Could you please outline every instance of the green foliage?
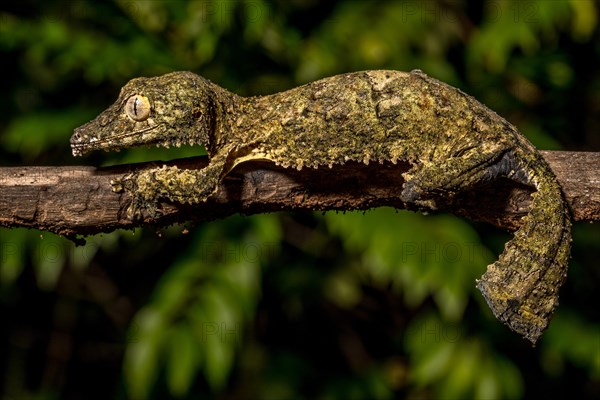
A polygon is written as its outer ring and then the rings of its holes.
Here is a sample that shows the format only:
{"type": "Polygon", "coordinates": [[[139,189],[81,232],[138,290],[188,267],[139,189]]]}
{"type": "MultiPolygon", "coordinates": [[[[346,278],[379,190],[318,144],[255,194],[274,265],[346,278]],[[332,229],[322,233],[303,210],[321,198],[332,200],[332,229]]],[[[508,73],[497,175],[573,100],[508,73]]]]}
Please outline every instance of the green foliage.
{"type": "Polygon", "coordinates": [[[64,147],[64,134],[65,128],[72,124],[75,120],[80,119],[85,120],[91,118],[91,114],[77,110],[65,110],[59,113],[41,113],[15,118],[6,129],[2,138],[2,144],[5,150],[17,153],[25,160],[33,161],[49,148],[55,148],[64,147]]]}
{"type": "Polygon", "coordinates": [[[565,363],[570,362],[586,371],[590,379],[596,381],[600,379],[600,355],[596,350],[600,343],[600,326],[597,324],[590,324],[579,317],[572,310],[562,310],[553,321],[557,328],[549,331],[543,356],[546,360],[545,365],[549,374],[556,376],[563,372],[565,363]]]}
{"type": "Polygon", "coordinates": [[[255,309],[259,294],[261,265],[275,254],[278,235],[276,226],[266,216],[256,220],[257,228],[255,232],[227,237],[222,236],[224,223],[213,223],[211,227],[199,232],[192,242],[193,246],[173,263],[157,285],[154,296],[148,304],[142,308],[132,323],[136,340],[129,344],[124,363],[124,370],[131,398],[147,399],[159,373],[160,366],[164,365],[167,385],[170,392],[178,397],[186,395],[199,375],[203,375],[211,388],[218,391],[223,389],[233,365],[236,351],[243,343],[244,332],[255,313],[255,309]]]}
{"type": "Polygon", "coordinates": [[[378,369],[374,369],[368,371],[361,376],[350,379],[344,379],[334,380],[324,391],[321,397],[324,400],[344,399],[353,400],[369,399],[380,400],[393,399],[393,392],[389,386],[389,384],[386,380],[382,370],[378,369]]]}
{"type": "MultiPolygon", "coordinates": [[[[339,214],[331,213],[324,215],[331,231],[341,237],[349,252],[358,250],[361,258],[355,266],[356,273],[370,276],[378,284],[384,286],[392,282],[399,295],[403,295],[406,304],[412,307],[417,307],[432,296],[440,311],[447,319],[456,320],[462,318],[469,296],[475,292],[473,282],[484,272],[483,267],[493,261],[493,256],[482,244],[473,229],[466,222],[450,216],[423,216],[418,214],[405,212],[398,213],[390,209],[381,208],[365,214],[359,212],[339,214]],[[398,227],[411,227],[411,229],[403,229],[398,227]]],[[[355,292],[346,286],[340,291],[355,292]]],[[[342,293],[341,300],[346,301],[342,293]]]]}
{"type": "Polygon", "coordinates": [[[37,285],[40,289],[49,291],[54,290],[65,265],[70,265],[73,270],[83,272],[92,260],[96,252],[100,249],[109,247],[115,236],[107,236],[95,238],[84,246],[77,246],[72,242],[63,237],[51,233],[20,229],[12,229],[9,235],[7,230],[0,231],[0,285],[5,288],[15,284],[20,275],[27,272],[27,268],[31,267],[37,285]]]}
{"type": "MultiPolygon", "coordinates": [[[[465,337],[466,328],[461,325],[469,298],[477,296],[473,283],[493,257],[480,241],[475,232],[467,223],[451,216],[425,216],[382,208],[366,213],[325,214],[325,218],[330,229],[342,238],[348,251],[357,251],[360,256],[353,265],[354,278],[341,290],[330,291],[334,301],[339,300],[340,306],[348,306],[348,292],[355,299],[361,283],[366,275],[383,287],[391,284],[398,296],[403,295],[405,304],[412,308],[422,307],[426,299],[433,299],[438,312],[428,312],[410,322],[403,335],[405,350],[410,355],[412,368],[408,378],[416,392],[433,389],[436,398],[517,398],[521,396],[523,383],[519,372],[512,363],[493,351],[483,339],[465,337]],[[426,229],[398,229],[403,226],[426,229]]],[[[479,302],[479,313],[487,313],[485,302],[479,302]]],[[[340,273],[345,277],[350,274],[346,271],[340,273]]]]}
{"type": "Polygon", "coordinates": [[[435,314],[425,314],[419,319],[413,322],[405,343],[408,351],[412,358],[412,370],[409,378],[418,390],[432,386],[436,398],[521,398],[523,390],[523,383],[521,375],[513,363],[494,351],[484,340],[466,337],[458,326],[441,320],[435,314]]]}
{"type": "Polygon", "coordinates": [[[330,19],[324,23],[311,40],[307,41],[297,74],[300,81],[309,81],[320,77],[351,70],[390,68],[405,70],[420,68],[444,79],[454,78],[452,66],[441,57],[447,48],[458,41],[460,33],[457,19],[445,18],[443,7],[438,8],[430,2],[422,1],[373,3],[375,2],[340,2],[333,11],[330,19]]]}
{"type": "MultiPolygon", "coordinates": [[[[364,213],[280,214],[228,219],[187,228],[171,227],[156,234],[149,228],[92,237],[81,248],[53,234],[17,229],[0,229],[0,302],[3,312],[2,340],[4,397],[75,398],[259,398],[270,399],[513,398],[545,396],[597,397],[600,378],[600,327],[593,302],[597,285],[598,225],[575,224],[572,265],[555,320],[537,348],[532,350],[494,319],[473,283],[506,242],[506,234],[447,215],[424,215],[380,209],[364,213]]],[[[203,152],[197,149],[140,149],[73,159],[67,142],[73,128],[84,123],[114,101],[122,84],[133,77],[155,75],[176,70],[192,70],[244,96],[271,93],[339,72],[381,68],[407,70],[418,68],[475,96],[519,127],[540,149],[600,149],[596,116],[599,86],[598,4],[590,0],[508,0],[479,2],[435,1],[318,1],[210,0],[188,1],[151,0],[98,2],[81,0],[3,3],[0,12],[0,49],[4,82],[0,105],[0,158],[4,165],[73,164],[103,165],[192,156],[203,152]]]]}

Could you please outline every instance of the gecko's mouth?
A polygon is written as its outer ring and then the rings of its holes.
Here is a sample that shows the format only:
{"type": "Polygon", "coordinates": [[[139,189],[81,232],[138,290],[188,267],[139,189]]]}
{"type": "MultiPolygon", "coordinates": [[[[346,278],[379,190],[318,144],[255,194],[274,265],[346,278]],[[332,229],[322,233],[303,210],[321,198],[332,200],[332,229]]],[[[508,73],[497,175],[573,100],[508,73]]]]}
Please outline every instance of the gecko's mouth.
{"type": "Polygon", "coordinates": [[[112,150],[118,151],[122,148],[127,147],[134,147],[146,145],[159,144],[159,138],[155,136],[148,137],[144,135],[154,130],[164,124],[160,123],[146,128],[121,134],[113,135],[104,138],[100,138],[88,135],[83,132],[88,130],[87,124],[75,129],[70,141],[73,156],[81,156],[94,150],[103,150],[107,151],[112,150]]]}

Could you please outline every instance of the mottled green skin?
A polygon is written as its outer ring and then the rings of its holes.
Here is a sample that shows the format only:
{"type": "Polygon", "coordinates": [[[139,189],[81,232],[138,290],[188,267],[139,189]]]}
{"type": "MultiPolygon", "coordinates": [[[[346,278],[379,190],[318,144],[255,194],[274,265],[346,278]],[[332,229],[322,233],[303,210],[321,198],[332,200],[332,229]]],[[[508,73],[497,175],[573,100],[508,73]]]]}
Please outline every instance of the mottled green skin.
{"type": "Polygon", "coordinates": [[[536,149],[509,123],[468,95],[420,72],[366,71],[331,77],[284,92],[262,97],[241,98],[192,73],[178,72],[159,77],[134,79],[123,88],[117,102],[94,120],[76,130],[71,140],[74,155],[79,155],[95,149],[111,150],[145,144],[176,146],[186,143],[205,145],[210,156],[210,164],[203,170],[181,170],[174,167],[166,167],[130,174],[114,184],[115,191],[131,191],[133,199],[129,212],[131,219],[145,212],[156,213],[159,198],[182,203],[200,203],[216,192],[223,177],[237,164],[251,160],[268,160],[284,167],[303,168],[331,167],[352,160],[366,163],[408,161],[413,167],[404,175],[405,183],[399,194],[402,200],[424,209],[436,209],[436,198],[451,196],[483,182],[502,176],[536,187],[531,210],[499,258],[477,283],[496,317],[534,343],[547,327],[558,300],[558,291],[566,276],[570,243],[570,217],[555,177],[536,149]],[[133,95],[145,96],[150,102],[151,112],[147,120],[135,122],[124,110],[124,103],[133,95]]]}

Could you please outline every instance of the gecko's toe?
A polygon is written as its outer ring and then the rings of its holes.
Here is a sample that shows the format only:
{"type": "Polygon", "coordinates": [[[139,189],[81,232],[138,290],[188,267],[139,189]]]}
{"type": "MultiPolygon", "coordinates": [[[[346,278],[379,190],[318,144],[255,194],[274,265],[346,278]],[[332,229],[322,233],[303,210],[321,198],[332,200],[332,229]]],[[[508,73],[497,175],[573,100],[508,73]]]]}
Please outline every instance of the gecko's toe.
{"type": "Polygon", "coordinates": [[[136,222],[141,221],[143,221],[143,215],[141,211],[136,207],[133,204],[128,207],[127,212],[127,218],[132,221],[136,222]]]}
{"type": "Polygon", "coordinates": [[[131,173],[120,178],[111,180],[110,183],[113,192],[118,193],[122,193],[126,191],[131,191],[129,192],[136,193],[137,186],[135,174],[131,173]]]}
{"type": "Polygon", "coordinates": [[[117,180],[111,180],[110,182],[111,188],[114,193],[123,193],[125,190],[125,188],[122,180],[117,180]]]}
{"type": "Polygon", "coordinates": [[[127,210],[127,217],[131,220],[137,222],[143,221],[147,219],[155,220],[161,218],[164,214],[163,210],[160,207],[158,201],[151,201],[145,200],[135,195],[131,203],[127,210]]]}

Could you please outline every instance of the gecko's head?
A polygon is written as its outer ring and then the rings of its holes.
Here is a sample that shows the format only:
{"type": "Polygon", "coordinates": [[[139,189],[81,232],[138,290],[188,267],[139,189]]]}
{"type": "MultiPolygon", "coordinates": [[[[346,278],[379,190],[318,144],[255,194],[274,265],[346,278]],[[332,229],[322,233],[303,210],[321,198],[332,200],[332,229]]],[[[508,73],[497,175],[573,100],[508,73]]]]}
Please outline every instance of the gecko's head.
{"type": "Polygon", "coordinates": [[[207,144],[211,122],[212,108],[211,83],[203,78],[190,72],[176,72],[151,78],[137,78],[130,81],[123,87],[116,102],[92,121],[76,129],[71,138],[72,155],[78,156],[94,150],[115,150],[143,145],[172,146],[179,146],[183,144],[207,144]]]}

